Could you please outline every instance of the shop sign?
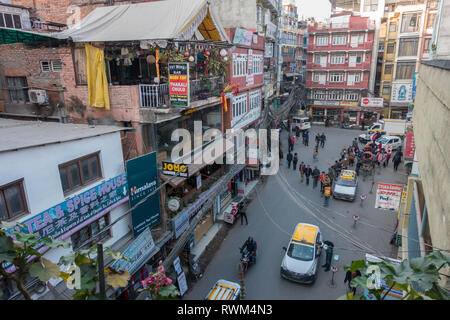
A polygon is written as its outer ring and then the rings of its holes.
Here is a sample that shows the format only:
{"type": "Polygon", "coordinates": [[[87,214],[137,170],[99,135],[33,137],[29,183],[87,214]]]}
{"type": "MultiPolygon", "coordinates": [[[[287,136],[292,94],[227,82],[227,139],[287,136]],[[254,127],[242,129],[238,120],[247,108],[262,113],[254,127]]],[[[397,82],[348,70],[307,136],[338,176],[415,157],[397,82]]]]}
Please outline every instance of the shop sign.
{"type": "Polygon", "coordinates": [[[406,136],[405,156],[405,160],[410,160],[411,162],[414,158],[415,152],[415,144],[414,133],[410,131],[407,131],[406,136]]]}
{"type": "Polygon", "coordinates": [[[419,73],[415,71],[413,81],[412,96],[412,100],[414,100],[415,99],[416,91],[417,78],[419,73]]]}
{"type": "Polygon", "coordinates": [[[179,176],[184,178],[188,178],[189,176],[188,172],[188,168],[186,165],[182,164],[178,164],[170,162],[163,161],[162,164],[162,173],[166,175],[173,176],[179,176]]]}
{"type": "Polygon", "coordinates": [[[189,63],[169,63],[168,70],[169,68],[169,85],[170,101],[171,105],[176,106],[188,107],[190,103],[189,76],[189,63]]]}
{"type": "Polygon", "coordinates": [[[264,57],[267,58],[273,58],[273,43],[267,42],[265,44],[265,48],[264,57]]]}
{"type": "Polygon", "coordinates": [[[177,278],[178,285],[181,297],[182,295],[183,297],[184,293],[188,290],[188,287],[185,274],[183,271],[177,278]]]}
{"type": "Polygon", "coordinates": [[[268,38],[274,40],[275,40],[277,26],[271,22],[269,20],[266,25],[266,38],[268,38]]]}
{"type": "Polygon", "coordinates": [[[340,104],[342,106],[347,106],[358,107],[358,102],[346,101],[341,101],[340,104]]]}
{"type": "Polygon", "coordinates": [[[243,117],[237,118],[232,120],[231,124],[232,128],[231,129],[232,133],[244,127],[257,120],[261,115],[261,110],[258,106],[258,108],[251,109],[250,111],[246,113],[243,117]]]}
{"type": "Polygon", "coordinates": [[[382,98],[371,98],[365,97],[361,99],[361,107],[378,107],[382,108],[384,104],[384,99],[382,98]]]}
{"type": "Polygon", "coordinates": [[[403,189],[402,185],[387,184],[379,183],[377,185],[377,194],[376,199],[375,208],[387,210],[398,210],[400,203],[401,198],[403,189]]]}
{"type": "Polygon", "coordinates": [[[150,254],[154,252],[156,248],[151,232],[150,228],[148,228],[141,233],[123,253],[123,257],[130,259],[130,261],[124,260],[118,260],[111,265],[111,269],[112,268],[118,271],[128,271],[132,275],[150,258],[150,254]]]}
{"type": "Polygon", "coordinates": [[[252,71],[253,69],[253,51],[254,50],[250,49],[248,51],[248,69],[246,75],[246,86],[250,86],[254,85],[254,76],[252,71]]]}
{"type": "Polygon", "coordinates": [[[173,263],[175,271],[176,271],[177,275],[180,275],[183,271],[183,270],[181,266],[180,257],[178,256],[174,261],[173,263]]]}
{"type": "Polygon", "coordinates": [[[235,34],[233,42],[235,44],[239,44],[247,46],[251,46],[252,39],[253,37],[253,33],[252,31],[240,28],[236,28],[235,34]]]}
{"type": "MultiPolygon", "coordinates": [[[[49,209],[30,218],[21,223],[25,226],[8,229],[6,232],[14,237],[11,232],[18,231],[29,234],[34,234],[38,239],[43,238],[50,238],[58,240],[64,240],[81,229],[105,215],[114,208],[128,200],[128,194],[127,177],[125,173],[112,179],[102,183],[49,209]]],[[[43,243],[39,243],[35,248],[41,252],[46,250],[43,243]]],[[[13,266],[4,264],[5,270],[13,266]]]]}
{"type": "Polygon", "coordinates": [[[321,101],[315,100],[314,103],[315,105],[322,106],[339,106],[340,104],[340,102],[338,101],[321,101]]]}
{"type": "MultiPolygon", "coordinates": [[[[130,207],[133,207],[158,188],[158,178],[156,158],[156,152],[155,152],[127,161],[126,165],[127,169],[127,176],[130,193],[130,207]]],[[[135,237],[148,228],[160,223],[160,201],[159,192],[157,192],[132,211],[132,218],[133,232],[135,237]]]]}
{"type": "Polygon", "coordinates": [[[173,222],[173,227],[175,235],[175,239],[178,239],[181,234],[189,227],[189,214],[187,211],[183,211],[173,222]]]}
{"type": "Polygon", "coordinates": [[[413,85],[412,81],[407,81],[409,82],[394,83],[392,84],[392,88],[391,103],[408,103],[412,101],[412,97],[413,85]]]}

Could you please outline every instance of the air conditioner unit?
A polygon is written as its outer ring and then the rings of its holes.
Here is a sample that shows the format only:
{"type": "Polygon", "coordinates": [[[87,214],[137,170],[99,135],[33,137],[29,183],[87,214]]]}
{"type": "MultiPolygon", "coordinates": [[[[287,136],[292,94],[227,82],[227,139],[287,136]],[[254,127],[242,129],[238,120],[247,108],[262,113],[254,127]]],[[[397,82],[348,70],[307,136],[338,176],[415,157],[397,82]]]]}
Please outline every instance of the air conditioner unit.
{"type": "Polygon", "coordinates": [[[29,90],[28,93],[30,101],[30,102],[39,104],[43,104],[48,103],[48,98],[45,90],[29,90]]]}

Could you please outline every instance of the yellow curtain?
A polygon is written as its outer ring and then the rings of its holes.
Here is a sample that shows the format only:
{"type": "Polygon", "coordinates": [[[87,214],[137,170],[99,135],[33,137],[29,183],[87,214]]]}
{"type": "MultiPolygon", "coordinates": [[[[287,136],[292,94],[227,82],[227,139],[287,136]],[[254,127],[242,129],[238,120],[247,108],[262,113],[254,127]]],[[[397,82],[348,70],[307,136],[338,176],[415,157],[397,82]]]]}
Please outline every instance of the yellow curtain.
{"type": "Polygon", "coordinates": [[[156,68],[158,80],[158,83],[160,83],[160,74],[159,65],[160,55],[159,48],[157,48],[156,51],[156,68]]]}
{"type": "Polygon", "coordinates": [[[105,108],[110,111],[110,102],[109,97],[108,84],[106,74],[104,54],[104,50],[85,43],[85,47],[87,59],[87,72],[88,84],[89,106],[100,108],[105,108]]]}

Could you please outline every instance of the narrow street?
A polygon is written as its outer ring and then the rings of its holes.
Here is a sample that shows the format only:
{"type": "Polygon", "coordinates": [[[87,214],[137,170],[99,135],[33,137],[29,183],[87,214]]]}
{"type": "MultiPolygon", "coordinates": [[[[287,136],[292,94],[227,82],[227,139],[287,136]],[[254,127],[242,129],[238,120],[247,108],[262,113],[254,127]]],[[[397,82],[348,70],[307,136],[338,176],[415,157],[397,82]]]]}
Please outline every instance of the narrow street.
{"type": "MultiPolygon", "coordinates": [[[[368,177],[365,182],[360,175],[357,191],[357,199],[353,202],[331,199],[329,208],[323,207],[323,199],[320,195],[320,185],[315,189],[311,185],[301,184],[298,170],[288,169],[284,159],[279,173],[268,178],[266,183],[258,185],[247,211],[249,225],[240,226],[240,221],[232,227],[223,243],[206,269],[203,276],[184,297],[184,299],[203,299],[210,289],[218,279],[239,282],[238,265],[240,256],[239,249],[250,234],[258,243],[258,259],[256,264],[250,267],[245,279],[246,300],[271,299],[335,299],[345,293],[344,279],[345,275],[343,267],[358,259],[364,259],[365,253],[376,253],[397,258],[397,248],[389,243],[395,227],[397,213],[375,209],[376,182],[404,184],[407,178],[402,163],[398,172],[394,172],[392,162],[385,168],[376,169],[375,184],[371,194],[372,178],[368,177]],[[280,278],[280,265],[284,253],[283,246],[287,246],[295,227],[300,222],[315,224],[320,227],[324,240],[332,241],[335,246],[333,264],[339,269],[335,276],[337,287],[331,288],[328,283],[332,276],[332,272],[326,272],[320,267],[317,281],[311,286],[294,283],[280,278]],[[367,198],[361,208],[359,198],[360,194],[367,194],[367,198]],[[360,221],[353,227],[353,214],[360,215],[360,221]]],[[[327,171],[337,158],[342,148],[351,144],[353,138],[361,134],[361,130],[351,130],[313,126],[310,132],[310,145],[306,148],[300,141],[296,141],[294,152],[299,153],[299,163],[303,161],[314,169],[312,158],[315,134],[325,132],[327,139],[325,148],[319,150],[319,160],[316,164],[321,171],[327,171]]],[[[287,150],[287,132],[283,131],[281,136],[282,148],[285,155],[287,150]]],[[[325,254],[321,254],[320,265],[325,264],[325,254]]]]}

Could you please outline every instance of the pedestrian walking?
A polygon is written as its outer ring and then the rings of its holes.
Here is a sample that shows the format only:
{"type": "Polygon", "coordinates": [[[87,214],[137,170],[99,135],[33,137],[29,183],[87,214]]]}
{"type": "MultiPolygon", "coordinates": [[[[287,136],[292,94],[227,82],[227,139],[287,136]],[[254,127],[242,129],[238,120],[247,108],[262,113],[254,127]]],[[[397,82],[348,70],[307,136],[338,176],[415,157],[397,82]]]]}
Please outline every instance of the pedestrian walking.
{"type": "Polygon", "coordinates": [[[317,146],[318,148],[320,143],[321,137],[318,132],[315,137],[316,144],[316,148],[317,146]]]}
{"type": "MultiPolygon", "coordinates": [[[[357,271],[351,272],[349,269],[346,273],[345,279],[344,280],[344,284],[347,283],[349,291],[353,292],[353,296],[356,292],[356,286],[354,287],[351,286],[351,281],[355,278],[362,275],[359,269],[355,270],[357,271]]],[[[353,263],[355,261],[352,261],[352,265],[353,263]]]]}
{"type": "Polygon", "coordinates": [[[248,225],[248,221],[245,209],[244,210],[244,206],[241,202],[239,205],[239,211],[241,218],[241,225],[243,225],[243,221],[245,217],[246,225],[248,225]]]}
{"type": "Polygon", "coordinates": [[[312,176],[312,168],[311,170],[310,165],[307,165],[307,167],[305,171],[306,181],[306,185],[309,185],[310,179],[311,174],[312,176]]]}
{"type": "Polygon", "coordinates": [[[291,152],[293,149],[293,145],[292,140],[290,135],[289,134],[288,141],[288,152],[291,152]]]}
{"type": "Polygon", "coordinates": [[[390,158],[391,158],[392,153],[391,151],[387,151],[386,156],[386,167],[388,167],[390,158]]]}
{"type": "Polygon", "coordinates": [[[302,141],[303,145],[306,145],[306,141],[305,143],[306,137],[306,133],[305,135],[306,131],[302,131],[302,141]]]}
{"type": "Polygon", "coordinates": [[[301,183],[303,183],[304,176],[305,174],[306,166],[303,161],[300,165],[299,168],[301,179],[301,183]]]}
{"type": "Polygon", "coordinates": [[[365,122],[366,121],[362,120],[361,125],[361,130],[364,131],[365,127],[365,122]]]}
{"type": "Polygon", "coordinates": [[[294,154],[293,163],[293,170],[295,171],[297,167],[298,159],[298,154],[296,153],[294,154]]]}
{"type": "Polygon", "coordinates": [[[323,247],[326,252],[326,263],[321,267],[325,268],[326,273],[327,272],[330,270],[331,266],[331,260],[332,260],[334,244],[330,241],[327,240],[323,242],[323,247]]]}
{"type": "Polygon", "coordinates": [[[325,172],[323,170],[320,175],[318,181],[319,179],[320,184],[320,188],[321,196],[323,195],[323,180],[325,176],[325,172]]]}
{"type": "Polygon", "coordinates": [[[318,183],[318,179],[319,179],[321,173],[319,169],[318,169],[316,165],[313,171],[312,170],[313,182],[313,188],[316,188],[318,183]]]}
{"type": "Polygon", "coordinates": [[[287,156],[287,159],[288,169],[290,169],[292,160],[293,160],[293,156],[291,152],[289,152],[287,156]]]}
{"type": "Polygon", "coordinates": [[[381,151],[378,151],[377,156],[376,154],[376,159],[378,167],[380,167],[380,166],[382,163],[383,159],[383,155],[381,151]]]}
{"type": "Polygon", "coordinates": [[[305,140],[306,146],[309,146],[309,130],[306,130],[305,136],[305,140]]]}
{"type": "Polygon", "coordinates": [[[313,161],[316,162],[318,161],[318,146],[316,146],[314,151],[313,154],[313,161]]]}
{"type": "Polygon", "coordinates": [[[325,185],[327,186],[324,186],[323,197],[324,195],[324,206],[328,207],[329,205],[329,198],[331,197],[332,191],[331,187],[329,185],[325,185]]]}
{"type": "Polygon", "coordinates": [[[284,156],[282,151],[280,147],[279,152],[280,166],[282,166],[282,161],[284,156]]]}
{"type": "Polygon", "coordinates": [[[321,145],[321,146],[323,149],[325,144],[326,138],[326,137],[324,133],[323,132],[320,139],[321,145]]]}
{"type": "Polygon", "coordinates": [[[397,171],[398,169],[398,167],[401,162],[403,154],[402,151],[399,150],[394,156],[393,160],[394,166],[394,171],[397,171]]]}
{"type": "Polygon", "coordinates": [[[387,155],[385,151],[383,149],[382,151],[382,163],[384,168],[386,168],[387,159],[387,155]]]}

